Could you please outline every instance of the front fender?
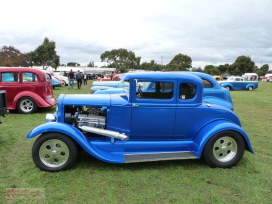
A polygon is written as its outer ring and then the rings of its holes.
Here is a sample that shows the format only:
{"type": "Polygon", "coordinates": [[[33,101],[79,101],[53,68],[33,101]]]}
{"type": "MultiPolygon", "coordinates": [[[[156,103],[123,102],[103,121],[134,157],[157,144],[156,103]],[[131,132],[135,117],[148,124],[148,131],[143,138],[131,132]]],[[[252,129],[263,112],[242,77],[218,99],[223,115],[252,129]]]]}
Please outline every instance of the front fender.
{"type": "MultiPolygon", "coordinates": [[[[56,132],[64,134],[72,138],[76,142],[87,152],[94,157],[103,161],[113,163],[124,163],[123,158],[123,157],[117,161],[113,159],[112,155],[107,154],[107,152],[102,152],[98,150],[92,145],[91,140],[87,137],[80,131],[76,128],[68,124],[59,122],[49,122],[36,127],[32,130],[30,131],[26,137],[27,138],[29,139],[37,136],[44,133],[51,132],[56,132]]],[[[108,142],[110,143],[110,139],[108,142]]]]}
{"type": "Polygon", "coordinates": [[[192,151],[196,154],[197,158],[201,158],[202,152],[206,144],[211,137],[220,132],[228,130],[238,132],[244,138],[246,145],[246,149],[253,153],[254,155],[254,151],[252,147],[248,136],[244,130],[239,126],[235,124],[228,121],[222,120],[218,120],[220,121],[215,121],[207,125],[199,131],[194,139],[194,144],[192,147],[192,151]]]}
{"type": "Polygon", "coordinates": [[[220,84],[225,88],[228,86],[232,88],[230,89],[233,89],[233,85],[230,83],[224,82],[220,84]]]}

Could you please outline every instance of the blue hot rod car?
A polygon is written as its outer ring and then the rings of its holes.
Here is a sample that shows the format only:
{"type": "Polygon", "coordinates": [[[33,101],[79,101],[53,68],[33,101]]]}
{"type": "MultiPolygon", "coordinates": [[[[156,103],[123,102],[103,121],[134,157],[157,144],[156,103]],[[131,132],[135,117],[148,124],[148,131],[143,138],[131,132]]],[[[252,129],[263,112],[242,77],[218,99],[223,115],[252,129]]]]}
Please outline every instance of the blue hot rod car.
{"type": "Polygon", "coordinates": [[[111,163],[124,163],[166,160],[197,159],[203,158],[212,167],[228,168],[237,164],[241,159],[245,150],[254,153],[247,134],[241,127],[240,121],[234,112],[227,108],[218,105],[202,102],[203,90],[203,81],[198,77],[190,74],[180,73],[134,73],[126,75],[124,79],[129,85],[129,94],[71,94],[59,96],[57,112],[46,116],[47,123],[40,125],[29,132],[26,138],[32,138],[40,135],[33,145],[32,154],[34,162],[41,170],[54,172],[71,168],[77,157],[78,149],[82,148],[95,158],[111,163]],[[147,91],[138,84],[151,84],[155,85],[153,91],[147,91]]]}

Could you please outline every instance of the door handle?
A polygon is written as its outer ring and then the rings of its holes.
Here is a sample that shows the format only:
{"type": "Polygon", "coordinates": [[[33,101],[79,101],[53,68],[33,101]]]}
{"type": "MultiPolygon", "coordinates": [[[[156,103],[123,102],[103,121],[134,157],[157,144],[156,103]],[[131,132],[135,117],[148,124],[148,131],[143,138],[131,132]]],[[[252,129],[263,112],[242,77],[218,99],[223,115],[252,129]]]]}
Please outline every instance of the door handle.
{"type": "Polygon", "coordinates": [[[134,103],[132,106],[135,107],[137,107],[140,106],[134,103]]]}

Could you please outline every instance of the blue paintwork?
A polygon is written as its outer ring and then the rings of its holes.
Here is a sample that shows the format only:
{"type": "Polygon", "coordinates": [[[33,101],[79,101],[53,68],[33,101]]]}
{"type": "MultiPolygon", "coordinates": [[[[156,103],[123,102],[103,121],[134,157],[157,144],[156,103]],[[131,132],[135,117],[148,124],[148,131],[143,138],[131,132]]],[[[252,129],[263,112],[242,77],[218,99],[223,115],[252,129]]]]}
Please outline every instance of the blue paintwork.
{"type": "Polygon", "coordinates": [[[32,138],[39,135],[50,132],[60,132],[74,139],[83,149],[96,158],[106,162],[115,163],[125,163],[124,155],[131,154],[181,152],[192,152],[197,158],[201,157],[203,149],[207,141],[217,133],[225,130],[229,130],[237,132],[245,139],[248,150],[254,153],[248,137],[246,133],[241,127],[240,121],[234,112],[227,108],[215,104],[210,105],[202,101],[203,99],[203,81],[198,77],[191,74],[179,73],[138,73],[125,75],[124,80],[129,80],[130,85],[129,94],[92,94],[60,95],[58,101],[58,110],[56,114],[56,121],[43,124],[30,131],[26,138],[32,138]],[[65,106],[82,106],[103,107],[107,110],[106,129],[126,134],[130,139],[126,141],[116,139],[112,144],[110,137],[88,137],[87,134],[79,130],[76,125],[64,124],[65,106]],[[173,83],[173,97],[165,99],[141,98],[137,98],[137,82],[146,80],[151,81],[156,81],[173,83]],[[189,83],[195,85],[195,95],[192,99],[182,100],[179,96],[179,83],[189,83]]]}
{"type": "MultiPolygon", "coordinates": [[[[173,72],[176,73],[185,73],[194,75],[199,77],[203,80],[206,80],[210,82],[210,87],[207,83],[205,87],[204,85],[203,97],[203,101],[213,104],[218,104],[231,110],[235,109],[233,107],[232,99],[230,94],[229,91],[220,86],[216,80],[211,76],[207,74],[198,72],[173,72]]],[[[127,92],[130,86],[126,86],[121,88],[120,87],[121,85],[117,82],[110,82],[112,83],[107,82],[103,82],[103,86],[99,86],[101,82],[96,82],[91,89],[93,94],[115,94],[127,92]],[[114,88],[118,86],[119,88],[114,88]]]]}
{"type": "Polygon", "coordinates": [[[251,88],[256,89],[258,88],[258,81],[248,81],[241,77],[229,77],[228,80],[224,81],[219,81],[219,83],[222,87],[227,88],[225,87],[230,87],[230,90],[249,90],[249,87],[253,87],[251,88]]]}

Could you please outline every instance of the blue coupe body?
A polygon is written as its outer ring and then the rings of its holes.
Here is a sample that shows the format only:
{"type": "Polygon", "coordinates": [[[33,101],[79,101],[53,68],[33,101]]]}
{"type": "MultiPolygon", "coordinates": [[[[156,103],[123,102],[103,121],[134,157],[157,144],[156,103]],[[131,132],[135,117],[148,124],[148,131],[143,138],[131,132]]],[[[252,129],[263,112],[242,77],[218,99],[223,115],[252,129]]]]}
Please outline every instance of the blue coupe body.
{"type": "Polygon", "coordinates": [[[228,108],[203,102],[203,80],[191,74],[183,73],[138,73],[125,75],[124,82],[129,84],[129,93],[115,94],[78,94],[60,95],[58,102],[58,108],[56,114],[47,114],[47,122],[35,128],[28,134],[27,139],[40,135],[34,144],[32,154],[35,164],[41,169],[47,171],[57,171],[69,169],[76,159],[78,145],[94,157],[103,161],[113,163],[124,163],[154,161],[161,160],[194,159],[204,158],[210,166],[226,168],[237,164],[243,156],[244,149],[254,153],[248,136],[242,128],[239,120],[235,113],[228,108]],[[152,85],[152,89],[148,90],[143,84],[152,85]]]}
{"type": "MultiPolygon", "coordinates": [[[[175,73],[184,73],[191,74],[197,76],[201,78],[204,84],[203,97],[203,101],[214,104],[220,105],[229,109],[231,110],[235,109],[233,107],[232,99],[230,94],[229,91],[219,85],[217,81],[211,76],[207,74],[198,72],[172,72],[175,73]]],[[[123,75],[121,81],[115,82],[116,81],[108,82],[93,82],[93,86],[91,88],[92,93],[95,94],[115,94],[127,92],[127,89],[129,89],[129,84],[124,81],[124,79],[125,75],[123,75]]],[[[142,74],[145,72],[142,72],[138,74],[142,74]]],[[[162,72],[165,73],[167,72],[162,72]]]]}

